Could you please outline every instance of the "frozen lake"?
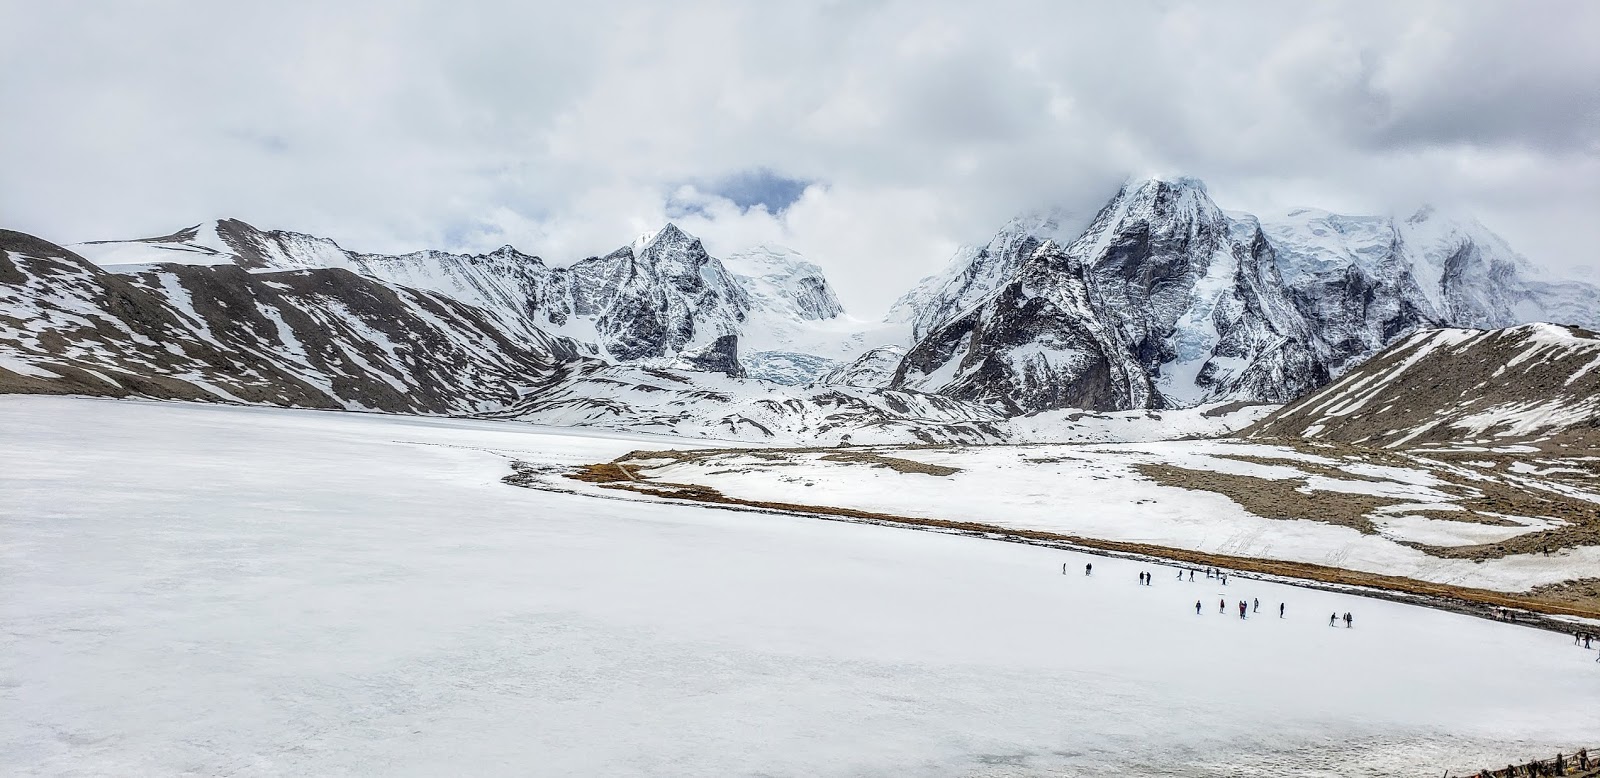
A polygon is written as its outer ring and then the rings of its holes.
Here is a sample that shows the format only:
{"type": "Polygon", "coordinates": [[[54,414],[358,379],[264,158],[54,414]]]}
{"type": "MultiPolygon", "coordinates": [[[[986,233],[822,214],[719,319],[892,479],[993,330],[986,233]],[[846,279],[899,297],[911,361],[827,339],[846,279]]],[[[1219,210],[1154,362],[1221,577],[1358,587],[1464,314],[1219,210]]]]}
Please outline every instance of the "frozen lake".
{"type": "Polygon", "coordinates": [[[186,405],[0,396],[0,772],[9,775],[1107,775],[1430,775],[1594,745],[1600,722],[1600,664],[1565,637],[1431,610],[1236,578],[1226,587],[1176,581],[1171,568],[927,532],[539,492],[501,485],[509,457],[546,462],[595,462],[660,442],[494,423],[186,405]],[[1241,622],[1232,602],[1260,598],[1261,612],[1241,622]],[[1355,613],[1354,630],[1327,626],[1332,611],[1355,613]]]}

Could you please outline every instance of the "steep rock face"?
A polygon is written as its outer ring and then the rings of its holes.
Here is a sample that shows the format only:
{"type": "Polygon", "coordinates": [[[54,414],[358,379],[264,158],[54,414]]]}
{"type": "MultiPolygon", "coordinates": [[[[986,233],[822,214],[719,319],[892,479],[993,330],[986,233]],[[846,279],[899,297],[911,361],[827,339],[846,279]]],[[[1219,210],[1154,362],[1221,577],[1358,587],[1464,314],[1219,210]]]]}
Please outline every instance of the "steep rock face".
{"type": "Polygon", "coordinates": [[[563,341],[547,337],[535,343],[510,338],[486,313],[445,297],[382,283],[338,268],[253,274],[231,263],[217,266],[167,265],[129,275],[111,274],[59,246],[19,233],[0,232],[0,391],[235,401],[292,406],[418,413],[470,413],[507,405],[558,361],[576,358],[563,341]]]}
{"type": "Polygon", "coordinates": [[[1341,376],[1338,380],[1280,409],[1246,430],[1251,437],[1292,437],[1386,447],[1555,443],[1568,447],[1600,448],[1600,335],[1578,328],[1539,323],[1494,330],[1433,329],[1416,332],[1341,376]]]}
{"type": "Polygon", "coordinates": [[[1090,288],[1096,307],[1121,336],[1145,370],[1153,376],[1167,404],[1183,406],[1224,399],[1282,401],[1326,379],[1327,371],[1311,355],[1309,328],[1286,295],[1269,245],[1253,218],[1230,218],[1214,205],[1201,183],[1189,178],[1174,182],[1148,181],[1125,187],[1069,249],[1090,267],[1090,288]]]}
{"type": "Polygon", "coordinates": [[[1148,377],[1117,332],[1105,326],[1092,307],[1084,265],[1053,242],[1039,245],[1010,281],[965,314],[936,328],[905,354],[890,386],[988,403],[1017,414],[1062,407],[1110,410],[1150,407],[1157,401],[1148,377]]]}

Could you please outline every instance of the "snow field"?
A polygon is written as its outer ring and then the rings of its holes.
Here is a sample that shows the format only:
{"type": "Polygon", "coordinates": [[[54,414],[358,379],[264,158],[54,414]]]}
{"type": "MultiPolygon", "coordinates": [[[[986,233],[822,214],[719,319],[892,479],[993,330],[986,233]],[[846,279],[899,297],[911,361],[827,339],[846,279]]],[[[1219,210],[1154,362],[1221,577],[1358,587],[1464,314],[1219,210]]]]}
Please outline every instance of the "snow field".
{"type": "Polygon", "coordinates": [[[1095,775],[1375,775],[1493,764],[1580,743],[1600,729],[1600,667],[1561,636],[1382,601],[1240,579],[1179,583],[1165,566],[900,529],[539,492],[500,484],[510,457],[547,465],[602,461],[631,449],[668,447],[663,440],[488,422],[60,398],[0,397],[0,710],[0,772],[15,775],[117,774],[348,775],[1095,775]],[[1261,598],[1261,614],[1217,616],[1216,601],[1261,598]],[[1354,630],[1326,626],[1332,611],[1356,613],[1354,630]]]}

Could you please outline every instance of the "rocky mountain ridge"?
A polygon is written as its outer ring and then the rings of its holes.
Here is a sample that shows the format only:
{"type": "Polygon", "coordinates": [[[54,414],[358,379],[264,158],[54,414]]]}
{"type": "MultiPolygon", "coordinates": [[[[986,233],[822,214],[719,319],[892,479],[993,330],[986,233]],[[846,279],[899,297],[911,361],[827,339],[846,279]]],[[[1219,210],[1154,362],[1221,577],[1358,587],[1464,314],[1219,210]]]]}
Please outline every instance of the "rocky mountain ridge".
{"type": "Polygon", "coordinates": [[[21,233],[0,230],[0,391],[216,401],[315,408],[431,414],[471,414],[502,407],[519,399],[523,387],[578,356],[567,341],[542,334],[532,338],[515,338],[484,312],[435,293],[388,285],[343,269],[325,268],[252,273],[239,266],[160,265],[125,274],[112,274],[61,247],[21,233]]]}
{"type": "Polygon", "coordinates": [[[518,335],[536,339],[546,334],[568,338],[586,355],[617,362],[642,362],[662,366],[684,363],[682,357],[712,349],[721,337],[732,335],[757,345],[754,352],[774,352],[768,360],[758,353],[750,362],[753,367],[790,382],[804,383],[836,361],[829,356],[850,356],[869,345],[841,319],[844,312],[821,270],[792,251],[766,246],[729,258],[745,272],[736,276],[721,261],[708,255],[699,240],[671,224],[604,255],[556,267],[507,245],[481,256],[428,250],[401,255],[364,254],[345,250],[331,240],[285,231],[263,231],[235,219],[223,219],[159,237],[130,241],[96,241],[72,246],[114,273],[137,273],[159,264],[211,265],[234,264],[253,272],[317,268],[340,268],[410,288],[430,290],[485,310],[518,335]],[[765,363],[786,360],[802,364],[795,376],[765,363]]]}
{"type": "Polygon", "coordinates": [[[1284,402],[1330,381],[1407,334],[1429,326],[1494,327],[1549,318],[1600,327],[1600,288],[1547,278],[1481,225],[1423,211],[1401,220],[1302,209],[1266,220],[1220,209],[1199,180],[1131,181],[1084,226],[1057,210],[1013,218],[987,245],[959,251],[947,269],[908,292],[882,322],[863,322],[846,314],[819,267],[787,248],[767,246],[712,258],[699,240],[670,224],[607,254],[556,266],[507,246],[482,255],[427,251],[393,255],[351,253],[329,239],[221,219],[153,239],[82,243],[72,247],[128,283],[161,294],[203,277],[254,289],[253,276],[338,269],[398,294],[451,300],[542,361],[592,359],[621,366],[720,374],[782,384],[832,386],[938,395],[1009,416],[1066,407],[1105,410],[1188,407],[1229,401],[1284,402]]]}

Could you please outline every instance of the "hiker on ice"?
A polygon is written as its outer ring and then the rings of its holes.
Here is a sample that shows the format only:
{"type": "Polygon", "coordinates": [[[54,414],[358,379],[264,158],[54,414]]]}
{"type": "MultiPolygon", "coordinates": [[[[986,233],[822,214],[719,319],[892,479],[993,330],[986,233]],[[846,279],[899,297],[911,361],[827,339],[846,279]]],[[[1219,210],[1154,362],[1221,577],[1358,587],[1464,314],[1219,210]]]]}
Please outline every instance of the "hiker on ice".
{"type": "Polygon", "coordinates": [[[1351,628],[1353,619],[1352,613],[1346,612],[1343,617],[1347,628],[1351,628]]]}
{"type": "Polygon", "coordinates": [[[1280,603],[1280,618],[1284,618],[1285,609],[1286,603],[1280,603]]]}
{"type": "Polygon", "coordinates": [[[1195,607],[1196,613],[1198,616],[1201,612],[1202,605],[1201,601],[1197,600],[1195,607]]]}
{"type": "Polygon", "coordinates": [[[1085,565],[1085,575],[1087,576],[1092,573],[1092,563],[1090,563],[1085,565]]]}
{"type": "Polygon", "coordinates": [[[1338,619],[1338,613],[1333,613],[1335,614],[1330,615],[1330,619],[1329,626],[1331,627],[1335,626],[1338,619]]]}
{"type": "Polygon", "coordinates": [[[1225,599],[1219,599],[1219,613],[1226,613],[1226,603],[1225,599]]]}

